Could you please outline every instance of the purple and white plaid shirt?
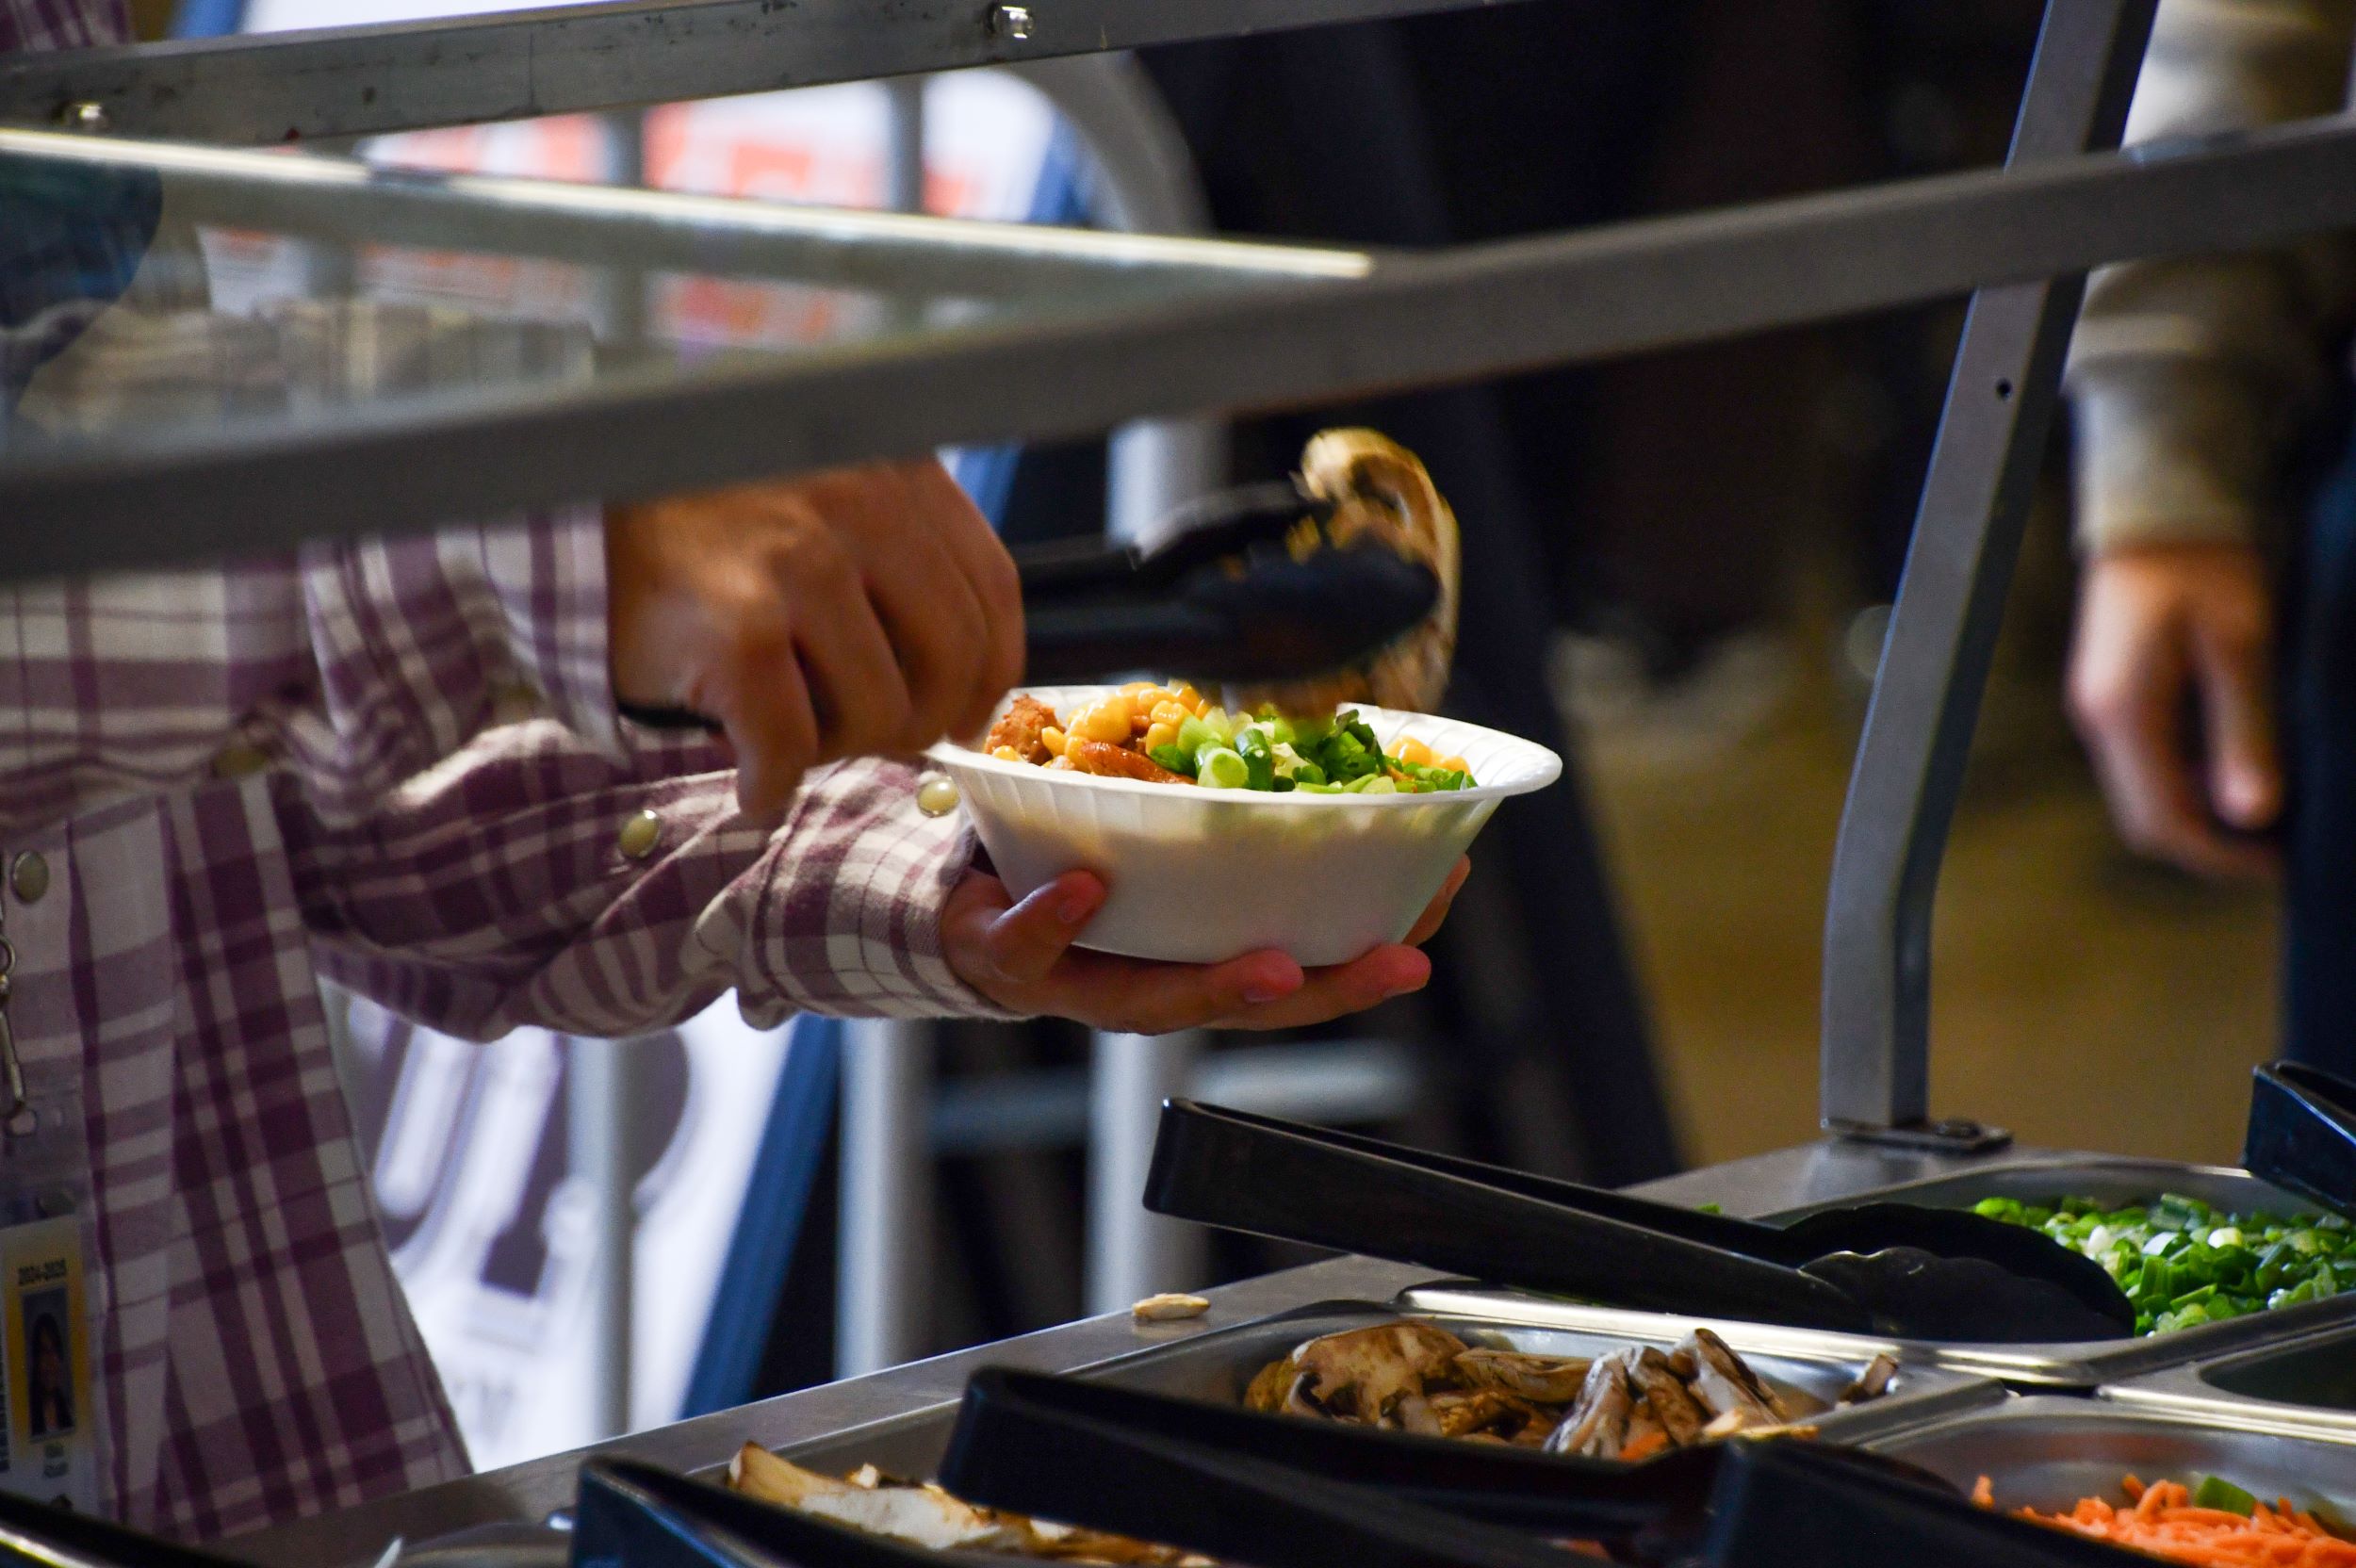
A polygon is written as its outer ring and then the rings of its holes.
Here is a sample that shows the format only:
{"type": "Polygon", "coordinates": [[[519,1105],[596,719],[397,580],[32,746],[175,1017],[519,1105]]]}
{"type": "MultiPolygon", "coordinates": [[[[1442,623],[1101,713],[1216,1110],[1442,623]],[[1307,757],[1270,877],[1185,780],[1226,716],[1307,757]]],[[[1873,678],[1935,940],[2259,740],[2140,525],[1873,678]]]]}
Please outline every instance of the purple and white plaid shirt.
{"type": "MultiPolygon", "coordinates": [[[[80,1083],[93,1172],[88,1231],[107,1508],[135,1525],[205,1539],[455,1477],[466,1468],[453,1420],[389,1265],[335,1071],[315,974],[324,972],[435,1028],[483,1038],[528,1022],[583,1036],[621,1037],[689,1017],[733,986],[749,1019],[765,1025],[795,1009],[904,1016],[989,1012],[941,959],[937,914],[972,852],[957,822],[918,813],[907,765],[853,763],[812,776],[779,830],[748,825],[733,813],[733,778],[709,745],[655,740],[616,724],[606,675],[604,557],[597,517],[585,512],[522,526],[335,547],[212,572],[0,590],[0,865],[34,852],[52,873],[38,899],[0,889],[7,938],[18,952],[10,1015],[32,1086],[80,1083]],[[625,855],[619,829],[648,809],[662,827],[647,854],[625,855]]],[[[107,43],[126,36],[118,0],[0,0],[0,49],[107,43]]]]}

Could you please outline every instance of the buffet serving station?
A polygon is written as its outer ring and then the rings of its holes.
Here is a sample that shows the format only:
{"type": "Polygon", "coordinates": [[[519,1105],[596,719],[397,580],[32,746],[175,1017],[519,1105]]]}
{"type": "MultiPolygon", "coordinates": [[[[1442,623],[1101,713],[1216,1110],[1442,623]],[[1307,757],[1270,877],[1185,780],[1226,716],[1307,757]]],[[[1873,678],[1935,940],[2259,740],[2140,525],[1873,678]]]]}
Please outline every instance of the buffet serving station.
{"type": "MultiPolygon", "coordinates": [[[[1775,1218],[1875,1192],[1950,1208],[1995,1196],[2136,1200],[2176,1191],[2229,1210],[2312,1208],[2242,1172],[2016,1148],[2002,1129],[1928,1105],[1929,922],[1939,859],[2086,268],[2115,259],[2264,245],[2356,223],[2356,120],[2334,118],[2189,145],[2116,150],[2153,10],[2151,0],[2051,0],[2006,168],[1421,254],[1041,230],[389,170],[270,146],[1454,8],[1476,0],[1041,0],[1038,2],[642,0],[424,24],[0,60],[0,169],[155,188],[168,217],[316,245],[409,247],[830,291],[872,306],[825,343],[704,357],[649,342],[602,343],[561,376],[517,370],[352,401],[304,400],[0,449],[0,580],[168,564],[591,495],[631,497],[968,442],[1063,437],[1145,416],[1280,405],[1649,350],[1972,292],[1972,303],[1842,823],[1828,901],[1822,1141],[1652,1184],[1652,1197],[1775,1218]]],[[[1826,1416],[1824,1433],[2046,1505],[2115,1484],[2122,1469],[2237,1471],[2356,1492],[2356,1294],[2146,1338],[2054,1345],[1914,1343],[1720,1320],[1726,1342],[1792,1387],[1835,1389],[1884,1349],[1902,1366],[1889,1397],[1826,1416]]],[[[1485,1345],[1560,1352],[1675,1341],[1694,1321],[1506,1292],[1409,1266],[1345,1256],[1211,1291],[1206,1315],[1179,1322],[1107,1315],[637,1434],[597,1451],[708,1473],[749,1440],[836,1473],[862,1462],[920,1475],[937,1461],[968,1376],[985,1365],[1082,1372],[1132,1386],[1232,1401],[1255,1367],[1308,1335],[1412,1311],[1485,1345]]],[[[417,1563],[561,1563],[582,1455],[548,1459],[237,1541],[237,1557],[287,1568],[373,1563],[399,1538],[417,1563]]]]}

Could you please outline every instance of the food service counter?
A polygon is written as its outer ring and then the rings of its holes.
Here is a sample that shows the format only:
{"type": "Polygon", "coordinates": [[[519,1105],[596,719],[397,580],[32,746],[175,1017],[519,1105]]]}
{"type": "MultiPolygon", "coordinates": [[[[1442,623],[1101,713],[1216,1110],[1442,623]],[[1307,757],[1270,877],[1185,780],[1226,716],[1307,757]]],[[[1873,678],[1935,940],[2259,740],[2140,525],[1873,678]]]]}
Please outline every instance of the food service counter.
{"type": "MultiPolygon", "coordinates": [[[[687,1472],[720,1466],[747,1440],[825,1462],[847,1437],[890,1442],[928,1409],[945,1417],[973,1372],[989,1364],[1066,1372],[1218,1333],[1273,1315],[1336,1301],[1388,1302],[1440,1277],[1432,1269],[1344,1256],[1210,1290],[1211,1312],[1192,1321],[1137,1322],[1126,1312],[1095,1317],[646,1431],[597,1448],[687,1472]]],[[[416,1544],[485,1526],[532,1526],[570,1507],[581,1453],[551,1457],[236,1540],[235,1553],[257,1564],[317,1568],[371,1564],[395,1536],[416,1544]]],[[[2015,1148],[1986,1155],[1963,1157],[1829,1139],[1683,1174],[1637,1189],[1651,1197],[1690,1205],[1715,1203],[1733,1216],[1780,1215],[1889,1187],[1965,1174],[2020,1181],[2035,1169],[2119,1165],[2114,1157],[2015,1148]]],[[[1950,1410],[2001,1401],[2001,1386],[1972,1373],[1994,1370],[1950,1364],[1923,1397],[1950,1410]]],[[[2198,1333],[2244,1328],[2227,1323],[2198,1333]]]]}

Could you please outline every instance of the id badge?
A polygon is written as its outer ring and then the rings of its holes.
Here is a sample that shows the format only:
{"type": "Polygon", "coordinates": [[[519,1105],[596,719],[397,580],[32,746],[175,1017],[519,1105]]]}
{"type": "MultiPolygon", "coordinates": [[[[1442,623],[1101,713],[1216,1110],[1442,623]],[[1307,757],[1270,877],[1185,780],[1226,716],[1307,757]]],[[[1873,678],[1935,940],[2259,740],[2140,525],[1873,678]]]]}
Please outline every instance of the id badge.
{"type": "Polygon", "coordinates": [[[83,1511],[95,1511],[97,1467],[80,1221],[72,1212],[0,1229],[0,1337],[6,1345],[0,1373],[5,1380],[6,1444],[0,1446],[0,1489],[83,1511]]]}

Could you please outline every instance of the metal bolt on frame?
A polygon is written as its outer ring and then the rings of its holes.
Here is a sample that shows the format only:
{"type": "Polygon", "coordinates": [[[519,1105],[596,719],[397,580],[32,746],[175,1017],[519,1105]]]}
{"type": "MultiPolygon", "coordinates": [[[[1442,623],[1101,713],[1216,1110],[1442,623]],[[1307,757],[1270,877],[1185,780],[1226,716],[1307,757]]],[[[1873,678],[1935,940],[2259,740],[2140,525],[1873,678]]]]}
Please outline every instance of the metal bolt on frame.
{"type": "Polygon", "coordinates": [[[1001,4],[994,7],[990,16],[990,28],[994,35],[1018,41],[1030,39],[1034,29],[1034,18],[1031,8],[1025,5],[1001,4]]]}

